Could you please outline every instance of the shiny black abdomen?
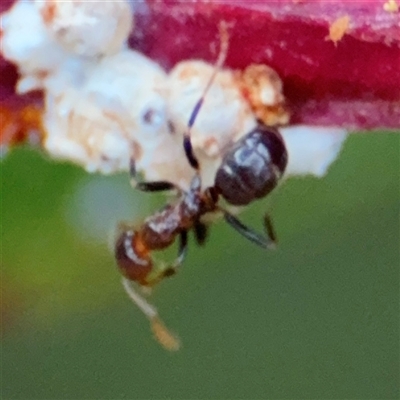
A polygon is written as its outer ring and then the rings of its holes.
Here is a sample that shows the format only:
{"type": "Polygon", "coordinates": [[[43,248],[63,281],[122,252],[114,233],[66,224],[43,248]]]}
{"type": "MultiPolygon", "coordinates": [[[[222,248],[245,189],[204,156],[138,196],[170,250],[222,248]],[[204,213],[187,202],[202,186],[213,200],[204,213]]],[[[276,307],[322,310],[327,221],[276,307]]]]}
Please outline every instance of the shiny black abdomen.
{"type": "Polygon", "coordinates": [[[264,197],[276,186],[286,167],[288,158],[286,149],[282,138],[277,130],[259,124],[255,129],[237,142],[233,144],[232,148],[226,153],[217,172],[215,182],[215,187],[219,194],[228,202],[233,205],[245,205],[254,200],[264,197]]]}

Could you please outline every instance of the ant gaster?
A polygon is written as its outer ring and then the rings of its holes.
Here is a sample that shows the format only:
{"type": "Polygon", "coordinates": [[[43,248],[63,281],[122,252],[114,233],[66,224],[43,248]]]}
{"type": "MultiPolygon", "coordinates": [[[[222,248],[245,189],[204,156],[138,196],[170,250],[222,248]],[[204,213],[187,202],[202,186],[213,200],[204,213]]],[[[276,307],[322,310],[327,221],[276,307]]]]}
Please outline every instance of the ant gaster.
{"type": "MultiPolygon", "coordinates": [[[[220,196],[229,204],[244,206],[257,199],[263,198],[276,187],[285,170],[287,162],[287,152],[282,138],[278,131],[260,123],[250,132],[234,144],[225,154],[216,174],[214,186],[203,189],[199,171],[200,166],[192,148],[190,134],[191,129],[194,124],[206,95],[218,71],[224,62],[227,53],[228,39],[225,26],[221,26],[221,50],[213,73],[202,96],[193,109],[183,141],[184,150],[189,163],[195,172],[188,191],[182,191],[168,181],[146,182],[135,182],[135,186],[140,190],[150,192],[177,189],[180,195],[175,204],[170,204],[146,219],[142,225],[136,228],[127,228],[121,231],[115,245],[115,255],[118,266],[124,277],[123,285],[132,299],[152,321],[153,330],[160,342],[167,348],[174,349],[178,344],[158,319],[156,310],[142,299],[132,288],[129,281],[134,281],[143,286],[151,286],[168,276],[173,275],[181,264],[186,254],[189,230],[193,230],[197,243],[204,244],[207,233],[207,226],[200,220],[203,215],[217,211],[222,212],[225,220],[237,231],[245,237],[260,246],[266,248],[274,247],[275,236],[269,217],[264,216],[264,224],[267,236],[262,235],[247,227],[228,211],[219,205],[220,196]],[[168,248],[179,235],[180,240],[178,257],[170,267],[155,268],[151,252],[168,248]]],[[[136,172],[134,162],[132,161],[131,174],[134,180],[136,172]]]]}

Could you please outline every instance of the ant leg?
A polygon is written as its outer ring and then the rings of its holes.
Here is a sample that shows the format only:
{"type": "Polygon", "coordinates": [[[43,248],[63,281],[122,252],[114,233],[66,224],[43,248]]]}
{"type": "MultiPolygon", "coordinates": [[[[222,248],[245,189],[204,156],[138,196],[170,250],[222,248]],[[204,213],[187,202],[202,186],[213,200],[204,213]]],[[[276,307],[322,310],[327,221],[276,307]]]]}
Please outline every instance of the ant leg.
{"type": "Polygon", "coordinates": [[[180,233],[180,241],[178,253],[178,257],[176,259],[170,267],[166,268],[163,274],[164,277],[168,277],[174,275],[182,264],[185,258],[187,253],[188,243],[188,232],[185,230],[180,233]]]}
{"type": "Polygon", "coordinates": [[[173,262],[173,267],[175,270],[180,267],[180,266],[183,262],[186,256],[188,247],[188,232],[185,230],[180,233],[180,242],[179,247],[178,256],[174,263],[173,262]]]}
{"type": "Polygon", "coordinates": [[[178,271],[179,268],[182,264],[185,258],[187,253],[188,237],[188,233],[185,229],[184,231],[180,232],[180,242],[179,246],[178,255],[174,262],[170,266],[166,266],[163,262],[158,269],[158,273],[153,276],[147,283],[149,286],[153,286],[165,278],[175,275],[178,271]]]}
{"type": "Polygon", "coordinates": [[[276,239],[271,220],[267,214],[264,218],[264,225],[267,235],[267,236],[262,235],[250,228],[245,225],[239,220],[230,213],[223,209],[225,221],[239,233],[246,238],[257,245],[266,249],[274,249],[276,246],[276,239]]]}
{"type": "Polygon", "coordinates": [[[141,182],[136,179],[137,174],[135,162],[133,158],[130,161],[130,167],[131,185],[135,188],[141,191],[146,192],[154,192],[171,190],[175,189],[180,190],[177,186],[170,182],[166,181],[145,182],[141,182]]]}
{"type": "Polygon", "coordinates": [[[263,221],[264,225],[264,229],[268,236],[271,241],[275,244],[277,243],[277,238],[273,224],[270,216],[266,213],[265,212],[263,221]]]}
{"type": "Polygon", "coordinates": [[[163,323],[159,316],[156,308],[150,304],[141,296],[137,293],[133,287],[131,282],[126,278],[122,278],[122,284],[124,289],[128,296],[132,301],[144,314],[148,318],[150,322],[151,328],[157,341],[165,348],[171,351],[175,351],[179,349],[180,345],[179,341],[168,329],[163,323]]]}
{"type": "Polygon", "coordinates": [[[196,241],[199,246],[204,245],[207,238],[208,230],[208,229],[207,225],[203,223],[198,220],[198,221],[195,222],[194,227],[194,232],[196,241]]]}
{"type": "Polygon", "coordinates": [[[220,42],[220,49],[218,57],[212,74],[207,84],[201,97],[196,104],[190,116],[187,128],[184,134],[183,145],[186,156],[189,162],[193,169],[198,170],[199,168],[199,163],[197,159],[194,154],[190,136],[191,136],[191,130],[194,124],[203,103],[206,95],[210,88],[217,74],[221,68],[225,61],[227,54],[228,50],[229,36],[226,24],[227,23],[221,22],[219,26],[220,42]]]}

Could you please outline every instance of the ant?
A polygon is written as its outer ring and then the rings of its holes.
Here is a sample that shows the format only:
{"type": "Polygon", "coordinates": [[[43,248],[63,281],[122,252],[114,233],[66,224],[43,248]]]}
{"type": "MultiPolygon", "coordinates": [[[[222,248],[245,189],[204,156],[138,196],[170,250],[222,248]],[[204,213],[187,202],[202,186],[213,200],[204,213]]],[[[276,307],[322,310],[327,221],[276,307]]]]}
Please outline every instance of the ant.
{"type": "MultiPolygon", "coordinates": [[[[214,71],[200,99],[195,106],[189,119],[188,126],[183,138],[183,146],[188,162],[195,172],[188,191],[183,191],[168,181],[146,182],[134,182],[137,189],[147,192],[155,192],[176,189],[180,196],[174,204],[168,204],[162,209],[146,219],[142,225],[134,229],[123,227],[115,244],[115,257],[119,268],[123,276],[123,285],[128,294],[151,321],[153,330],[160,343],[171,350],[179,348],[178,342],[167,330],[158,318],[157,311],[134,291],[130,281],[134,281],[143,287],[151,287],[164,278],[175,274],[185,258],[188,242],[188,231],[193,230],[197,244],[204,245],[207,235],[207,227],[200,219],[207,213],[222,212],[226,222],[247,239],[264,248],[274,248],[276,239],[272,224],[268,216],[263,217],[266,237],[247,227],[228,211],[218,204],[221,196],[228,204],[244,206],[257,199],[265,197],[276,187],[286,168],[288,156],[283,139],[276,129],[270,128],[259,122],[255,128],[228,149],[217,171],[213,187],[202,188],[199,163],[193,151],[190,135],[191,129],[194,124],[206,95],[215,77],[226,59],[228,38],[226,29],[220,26],[221,47],[214,71]],[[180,241],[178,256],[171,266],[155,266],[150,252],[164,249],[170,246],[178,236],[180,241]]],[[[136,171],[134,161],[131,160],[131,176],[135,181],[136,171]]]]}

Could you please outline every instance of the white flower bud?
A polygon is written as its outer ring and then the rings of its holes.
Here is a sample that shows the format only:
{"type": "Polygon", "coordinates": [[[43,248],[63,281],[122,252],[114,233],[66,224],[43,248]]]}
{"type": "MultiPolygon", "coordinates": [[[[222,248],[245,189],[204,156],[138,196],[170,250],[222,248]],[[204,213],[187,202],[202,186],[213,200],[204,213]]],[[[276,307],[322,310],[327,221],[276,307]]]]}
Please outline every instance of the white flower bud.
{"type": "Polygon", "coordinates": [[[39,11],[44,23],[50,34],[62,47],[76,55],[90,57],[102,56],[112,54],[120,51],[128,36],[133,27],[133,14],[130,6],[127,2],[121,1],[109,1],[101,2],[81,0],[35,0],[35,4],[39,11]]]}
{"type": "Polygon", "coordinates": [[[35,6],[31,2],[17,1],[10,10],[1,15],[1,30],[2,28],[1,52],[4,58],[12,62],[18,66],[21,76],[17,86],[17,93],[23,93],[43,87],[43,82],[48,76],[50,72],[58,69],[63,62],[67,59],[68,55],[48,34],[43,22],[35,6]]]}

